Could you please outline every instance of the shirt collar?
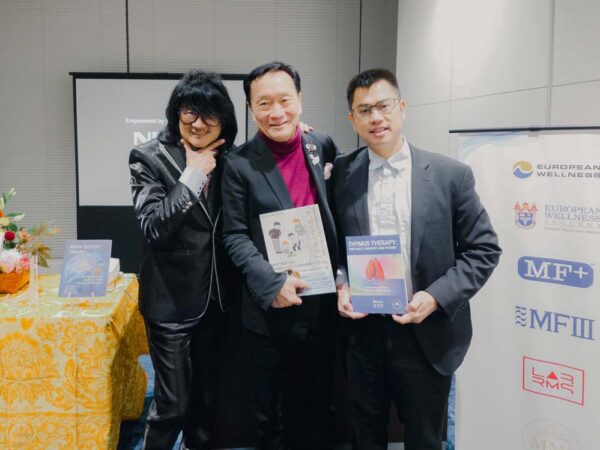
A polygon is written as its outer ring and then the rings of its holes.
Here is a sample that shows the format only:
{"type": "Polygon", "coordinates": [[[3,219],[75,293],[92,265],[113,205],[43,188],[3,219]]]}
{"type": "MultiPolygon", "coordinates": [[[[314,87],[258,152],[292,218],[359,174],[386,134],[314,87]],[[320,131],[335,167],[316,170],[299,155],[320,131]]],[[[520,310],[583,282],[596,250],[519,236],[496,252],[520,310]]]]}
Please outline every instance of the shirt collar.
{"type": "Polygon", "coordinates": [[[396,153],[386,160],[375,153],[372,149],[368,148],[369,164],[369,170],[375,170],[387,163],[390,166],[399,170],[405,168],[406,163],[410,164],[410,148],[406,139],[403,136],[403,144],[399,152],[396,153]]]}

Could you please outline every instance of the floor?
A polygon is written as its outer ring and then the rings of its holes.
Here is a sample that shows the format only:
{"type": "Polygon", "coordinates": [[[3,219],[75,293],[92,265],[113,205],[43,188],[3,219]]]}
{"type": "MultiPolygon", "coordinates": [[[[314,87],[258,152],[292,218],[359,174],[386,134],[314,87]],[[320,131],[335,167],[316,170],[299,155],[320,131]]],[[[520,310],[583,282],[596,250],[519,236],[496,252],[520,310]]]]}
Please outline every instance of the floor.
{"type": "MultiPolygon", "coordinates": [[[[148,354],[140,357],[140,363],[146,371],[148,375],[148,381],[143,413],[140,419],[136,421],[127,421],[122,423],[120,433],[120,438],[118,450],[140,450],[143,436],[145,418],[153,396],[154,384],[154,371],[148,354]]],[[[455,391],[453,383],[450,395],[449,404],[448,427],[448,441],[445,446],[445,450],[455,450],[454,443],[455,419],[455,391]]],[[[387,450],[403,450],[404,446],[400,443],[390,443],[387,450]]],[[[344,445],[336,447],[336,450],[349,450],[349,446],[344,445]]],[[[174,449],[179,449],[179,442],[177,442],[174,449]]],[[[234,449],[237,450],[251,450],[249,449],[234,449]]]]}

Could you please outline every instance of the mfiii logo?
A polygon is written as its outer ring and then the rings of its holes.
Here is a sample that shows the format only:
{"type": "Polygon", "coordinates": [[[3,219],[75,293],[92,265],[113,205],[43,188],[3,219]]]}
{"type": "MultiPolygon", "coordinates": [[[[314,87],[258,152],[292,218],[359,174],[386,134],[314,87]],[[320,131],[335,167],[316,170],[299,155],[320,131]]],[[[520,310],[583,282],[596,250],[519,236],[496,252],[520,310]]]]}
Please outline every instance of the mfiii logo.
{"type": "Polygon", "coordinates": [[[591,265],[581,262],[548,258],[528,256],[524,256],[518,259],[518,265],[517,269],[520,277],[526,280],[558,284],[580,288],[588,288],[593,284],[594,278],[594,272],[591,265]]]}
{"type": "Polygon", "coordinates": [[[526,328],[550,332],[556,334],[564,334],[568,333],[572,337],[593,341],[594,339],[594,328],[595,320],[593,319],[547,310],[540,310],[517,305],[515,307],[514,324],[526,328]]]}

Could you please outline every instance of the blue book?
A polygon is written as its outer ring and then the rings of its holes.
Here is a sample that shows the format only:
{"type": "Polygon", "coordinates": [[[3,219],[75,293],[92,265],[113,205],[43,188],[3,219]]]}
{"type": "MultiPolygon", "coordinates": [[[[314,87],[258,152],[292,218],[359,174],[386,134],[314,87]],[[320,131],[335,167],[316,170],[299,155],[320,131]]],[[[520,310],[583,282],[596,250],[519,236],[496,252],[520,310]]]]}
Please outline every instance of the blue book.
{"type": "Polygon", "coordinates": [[[405,279],[405,269],[401,251],[400,239],[398,235],[383,235],[381,236],[356,236],[346,237],[346,241],[349,281],[351,292],[351,301],[355,312],[382,314],[405,314],[407,305],[407,293],[405,279]]]}
{"type": "Polygon", "coordinates": [[[65,246],[59,292],[59,297],[102,297],[106,295],[109,271],[109,264],[112,242],[111,240],[67,240],[65,246]]]}

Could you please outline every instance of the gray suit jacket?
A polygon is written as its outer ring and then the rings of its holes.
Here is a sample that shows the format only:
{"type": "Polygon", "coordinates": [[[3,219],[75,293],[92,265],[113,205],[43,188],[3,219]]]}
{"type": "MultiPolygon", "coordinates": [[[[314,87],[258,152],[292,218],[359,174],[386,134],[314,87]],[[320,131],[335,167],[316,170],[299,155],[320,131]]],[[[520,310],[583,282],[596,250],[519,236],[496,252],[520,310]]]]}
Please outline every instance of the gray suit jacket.
{"type": "MultiPolygon", "coordinates": [[[[486,282],[498,262],[501,252],[495,232],[474,188],[474,178],[471,170],[467,165],[441,155],[421,150],[411,145],[412,168],[411,203],[411,271],[414,292],[426,290],[438,301],[440,308],[415,328],[417,337],[430,363],[441,374],[450,374],[460,365],[467,351],[472,335],[469,300],[486,282]]],[[[367,148],[363,147],[336,160],[332,174],[333,191],[332,208],[337,223],[342,266],[346,264],[344,237],[370,234],[367,199],[369,158],[367,148]]],[[[342,327],[351,342],[361,337],[361,320],[345,320],[342,327]]]]}

